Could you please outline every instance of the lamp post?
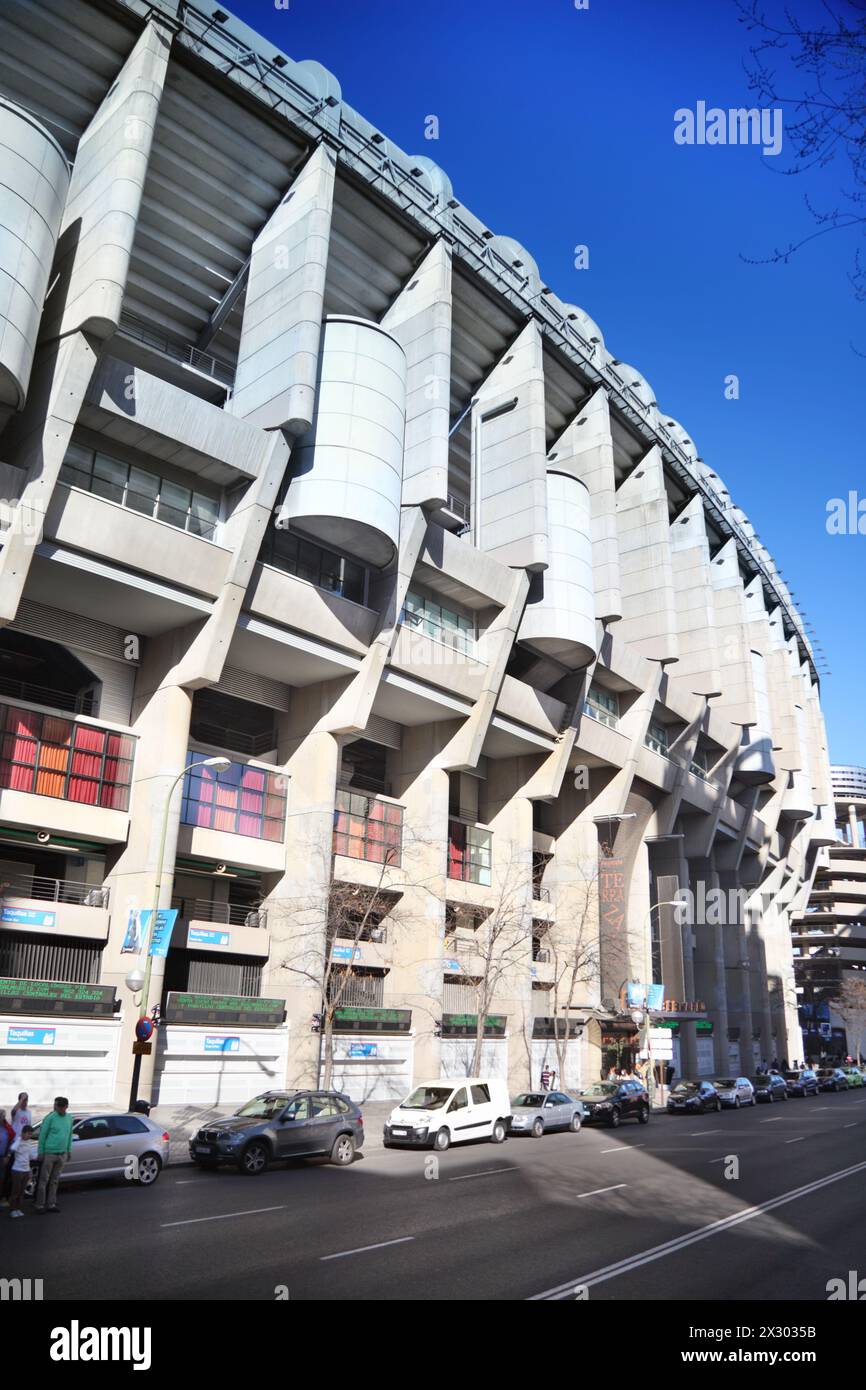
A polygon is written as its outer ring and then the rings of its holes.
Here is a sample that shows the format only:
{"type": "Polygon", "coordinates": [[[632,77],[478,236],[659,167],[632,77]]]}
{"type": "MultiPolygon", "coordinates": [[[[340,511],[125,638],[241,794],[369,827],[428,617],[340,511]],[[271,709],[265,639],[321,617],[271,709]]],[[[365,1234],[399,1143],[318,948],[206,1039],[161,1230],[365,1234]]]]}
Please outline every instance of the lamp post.
{"type": "MultiPolygon", "coordinates": [[[[141,943],[145,958],[145,966],[141,989],[140,1013],[143,1018],[147,1014],[152,970],[152,957],[149,948],[157,924],[169,815],[174,791],[180,781],[195,767],[207,767],[223,770],[231,766],[231,760],[223,756],[215,756],[188,764],[174,778],[167,793],[162,820],[152,909],[150,923],[141,943]]],[[[129,1110],[133,1111],[137,1102],[137,1093],[141,1068],[141,1052],[137,1051],[134,1056],[130,1095],[129,1110]]],[[[131,971],[126,980],[129,987],[133,990],[141,971],[131,971]]]]}

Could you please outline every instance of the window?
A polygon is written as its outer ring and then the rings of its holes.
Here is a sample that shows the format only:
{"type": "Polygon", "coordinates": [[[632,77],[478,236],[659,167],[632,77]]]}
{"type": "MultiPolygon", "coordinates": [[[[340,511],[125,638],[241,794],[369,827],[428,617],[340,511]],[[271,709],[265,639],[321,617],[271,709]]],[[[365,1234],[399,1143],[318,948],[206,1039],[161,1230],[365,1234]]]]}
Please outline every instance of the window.
{"type": "Polygon", "coordinates": [[[619,717],[619,699],[615,693],[596,685],[591,686],[583,706],[585,714],[611,727],[616,727],[619,717]]]}
{"type": "Polygon", "coordinates": [[[114,1135],[133,1135],[147,1132],[147,1126],[140,1120],[132,1116],[127,1115],[112,1117],[112,1127],[114,1135]]]}
{"type": "Polygon", "coordinates": [[[458,821],[451,820],[449,824],[449,846],[448,877],[487,886],[491,884],[491,850],[492,836],[490,831],[458,821]]]}
{"type": "Polygon", "coordinates": [[[647,746],[663,756],[668,756],[668,731],[665,725],[656,720],[651,720],[645,740],[647,746]]]}
{"type": "Polygon", "coordinates": [[[379,799],[338,788],[335,803],[333,841],[333,853],[382,864],[386,863],[399,865],[401,861],[403,807],[379,799]]]}
{"type": "Polygon", "coordinates": [[[13,706],[0,706],[0,728],[3,732],[0,753],[0,787],[123,811],[127,810],[132,772],[134,741],[130,736],[13,706]]]}
{"type": "Polygon", "coordinates": [[[282,527],[270,526],[261,551],[262,561],[328,591],[360,604],[365,603],[366,569],[360,564],[303,538],[282,527]]]}
{"type": "Polygon", "coordinates": [[[311,1098],[312,1106],[312,1118],[328,1118],[340,1114],[332,1098],[326,1094],[316,1094],[311,1098]]]}
{"type": "Polygon", "coordinates": [[[288,1120],[297,1122],[307,1121],[310,1117],[310,1098],[305,1096],[293,1100],[287,1105],[283,1116],[288,1120]]]}
{"type": "Polygon", "coordinates": [[[60,481],[80,488],[146,516],[152,517],[197,536],[212,540],[219,520],[220,504],[218,499],[152,472],[73,443],[68,450],[60,472],[60,481]]]}
{"type": "Polygon", "coordinates": [[[450,607],[444,606],[432,598],[423,595],[415,590],[407,593],[401,621],[407,625],[423,632],[431,638],[466,654],[471,654],[475,640],[475,624],[471,618],[450,607]]]}
{"type": "Polygon", "coordinates": [[[490,1102],[490,1097],[489,1088],[485,1085],[474,1085],[470,1088],[472,1100],[474,1104],[484,1104],[490,1102]]]}
{"type": "Polygon", "coordinates": [[[464,1108],[468,1106],[467,1096],[465,1088],[461,1088],[454,1096],[447,1108],[447,1113],[449,1113],[464,1108]]]}
{"type": "MultiPolygon", "coordinates": [[[[281,843],[284,833],[286,798],[284,779],[279,774],[248,764],[232,762],[229,768],[221,770],[199,766],[190,770],[184,781],[181,814],[182,823],[281,843]]],[[[200,760],[202,755],[190,749],[187,756],[188,764],[200,760]]]]}
{"type": "Polygon", "coordinates": [[[709,753],[705,749],[697,748],[692,758],[690,765],[690,772],[703,780],[709,780],[709,753]]]}
{"type": "Polygon", "coordinates": [[[338,1008],[359,1007],[382,1008],[384,997],[384,972],[371,969],[332,966],[327,979],[327,1000],[338,1008]]]}
{"type": "Polygon", "coordinates": [[[75,1128],[74,1132],[80,1141],[95,1140],[107,1140],[112,1137],[113,1131],[111,1122],[106,1118],[97,1117],[83,1121],[75,1128]]]}

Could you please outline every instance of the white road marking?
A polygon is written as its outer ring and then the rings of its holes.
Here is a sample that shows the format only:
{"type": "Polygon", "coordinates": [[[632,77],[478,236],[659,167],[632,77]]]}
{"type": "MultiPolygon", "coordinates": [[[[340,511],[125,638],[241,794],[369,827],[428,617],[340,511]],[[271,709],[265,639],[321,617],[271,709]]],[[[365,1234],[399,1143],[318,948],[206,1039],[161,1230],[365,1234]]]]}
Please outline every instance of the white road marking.
{"type": "Polygon", "coordinates": [[[789,1139],[790,1140],[785,1141],[786,1144],[790,1144],[798,1142],[803,1142],[805,1137],[801,1136],[801,1137],[789,1139]]]}
{"type": "Polygon", "coordinates": [[[851,1122],[851,1123],[843,1125],[843,1128],[847,1129],[848,1128],[855,1127],[857,1123],[858,1122],[851,1122]]]}
{"type": "Polygon", "coordinates": [[[718,1131],[712,1130],[705,1130],[707,1131],[690,1132],[689,1137],[699,1137],[707,1135],[716,1133],[718,1131]]]}
{"type": "Polygon", "coordinates": [[[643,1144],[634,1144],[630,1145],[624,1145],[617,1148],[608,1149],[599,1151],[602,1154],[615,1154],[628,1152],[634,1149],[641,1149],[647,1146],[643,1144]]]}
{"type": "Polygon", "coordinates": [[[198,1224],[209,1221],[228,1219],[255,1214],[271,1212],[286,1209],[288,1204],[259,1209],[252,1209],[244,1211],[196,1218],[166,1223],[161,1223],[162,1228],[182,1226],[193,1224],[198,1224]]]}
{"type": "Polygon", "coordinates": [[[612,1186],[583,1193],[576,1195],[580,1198],[583,1198],[595,1195],[598,1195],[623,1188],[628,1185],[624,1183],[620,1183],[612,1186]]]}
{"type": "Polygon", "coordinates": [[[725,1233],[745,1222],[765,1214],[784,1204],[797,1200],[845,1178],[866,1171],[866,1162],[861,1162],[751,1207],[642,1252],[533,1296],[527,1301],[536,1301],[573,1299],[575,1285],[589,1286],[603,1282],[675,1253],[709,1237],[725,1233]]]}
{"type": "Polygon", "coordinates": [[[403,1243],[411,1242],[415,1240],[415,1236],[408,1236],[370,1245],[328,1255],[320,1258],[321,1262],[342,1258],[403,1243]]]}
{"type": "Polygon", "coordinates": [[[518,1171],[518,1166],[505,1167],[462,1175],[450,1178],[449,1182],[468,1180],[468,1179],[484,1177],[490,1175],[514,1171],[518,1171]]]}
{"type": "Polygon", "coordinates": [[[763,1123],[767,1123],[778,1122],[784,1117],[778,1116],[775,1117],[764,1119],[759,1122],[763,1123]]]}

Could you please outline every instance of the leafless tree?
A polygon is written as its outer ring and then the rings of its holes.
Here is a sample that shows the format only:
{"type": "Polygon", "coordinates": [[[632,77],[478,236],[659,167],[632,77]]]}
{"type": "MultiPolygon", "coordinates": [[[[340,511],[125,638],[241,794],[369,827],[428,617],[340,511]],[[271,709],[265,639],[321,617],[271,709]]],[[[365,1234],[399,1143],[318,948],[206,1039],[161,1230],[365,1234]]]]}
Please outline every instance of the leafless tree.
{"type": "Polygon", "coordinates": [[[856,1056],[859,1064],[861,1059],[863,1038],[866,1031],[866,980],[852,974],[844,974],[837,995],[829,1001],[831,1006],[843,1021],[849,1034],[849,1050],[852,1056],[856,1056]]]}
{"type": "MultiPolygon", "coordinates": [[[[746,65],[749,88],[760,104],[780,106],[793,118],[785,121],[785,135],[793,150],[784,175],[799,176],[834,165],[842,166],[838,205],[820,210],[807,192],[805,202],[814,224],[812,231],[779,247],[758,263],[786,263],[805,244],[833,232],[854,228],[866,236],[866,0],[826,0],[806,6],[808,20],[804,15],[803,0],[795,0],[768,18],[764,0],[735,0],[741,22],[753,37],[746,65]]],[[[857,248],[849,277],[857,299],[866,301],[866,269],[857,248]]]]}

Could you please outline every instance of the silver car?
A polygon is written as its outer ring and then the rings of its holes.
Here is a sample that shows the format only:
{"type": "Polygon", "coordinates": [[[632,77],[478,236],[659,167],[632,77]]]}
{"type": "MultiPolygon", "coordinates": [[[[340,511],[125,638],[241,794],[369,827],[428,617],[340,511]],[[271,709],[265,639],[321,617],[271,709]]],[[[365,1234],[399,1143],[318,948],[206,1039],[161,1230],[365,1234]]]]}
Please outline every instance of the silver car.
{"type": "Polygon", "coordinates": [[[547,1130],[564,1129],[579,1133],[584,1115],[584,1108],[581,1102],[559,1091],[546,1092],[540,1091],[519,1094],[512,1099],[512,1113],[509,1134],[528,1134],[539,1139],[547,1130]]]}
{"type": "Polygon", "coordinates": [[[756,1104],[755,1088],[748,1078],[740,1076],[715,1079],[712,1083],[723,1105],[739,1109],[743,1105],[752,1106],[756,1104]]]}
{"type": "MultiPolygon", "coordinates": [[[[61,1171],[60,1183],[71,1180],[123,1176],[141,1186],[152,1186],[169,1160],[170,1142],[166,1129],[142,1114],[100,1114],[74,1117],[71,1156],[61,1171]]],[[[35,1191],[38,1169],[36,1164],[24,1193],[30,1197],[35,1191]]],[[[38,1138],[38,1124],[32,1137],[38,1138]]]]}

